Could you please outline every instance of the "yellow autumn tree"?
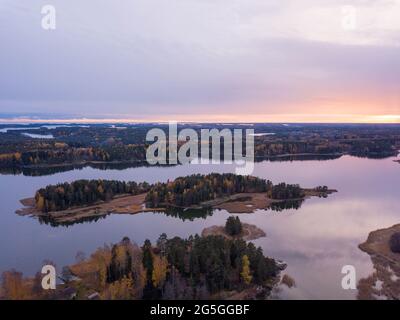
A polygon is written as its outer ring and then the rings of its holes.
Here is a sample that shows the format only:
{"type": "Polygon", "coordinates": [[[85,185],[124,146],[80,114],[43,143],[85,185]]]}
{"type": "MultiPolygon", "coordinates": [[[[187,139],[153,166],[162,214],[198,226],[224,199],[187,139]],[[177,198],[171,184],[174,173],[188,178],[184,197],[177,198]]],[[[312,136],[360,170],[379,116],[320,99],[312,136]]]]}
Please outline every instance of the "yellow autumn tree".
{"type": "Polygon", "coordinates": [[[117,300],[128,300],[133,298],[132,291],[133,286],[133,282],[131,278],[125,277],[124,276],[121,280],[111,283],[105,293],[105,297],[106,299],[117,300]]]}
{"type": "Polygon", "coordinates": [[[39,211],[43,211],[45,203],[45,200],[43,196],[39,194],[37,194],[35,198],[36,198],[36,207],[39,211]]]}
{"type": "Polygon", "coordinates": [[[242,258],[242,270],[241,274],[240,274],[243,280],[246,284],[250,284],[250,283],[252,279],[250,268],[250,263],[249,259],[247,255],[244,255],[242,258]]]}
{"type": "Polygon", "coordinates": [[[122,267],[124,267],[126,265],[127,261],[127,251],[125,246],[119,245],[117,246],[116,247],[116,257],[118,264],[122,267]]]}
{"type": "Polygon", "coordinates": [[[152,280],[154,287],[159,287],[163,286],[164,283],[166,278],[168,262],[166,258],[154,254],[153,259],[153,267],[152,280]]]}
{"type": "Polygon", "coordinates": [[[104,193],[104,189],[103,189],[102,185],[99,185],[97,189],[100,194],[103,194],[104,193]]]}
{"type": "Polygon", "coordinates": [[[107,268],[109,265],[111,261],[111,251],[106,247],[102,248],[99,248],[91,257],[91,262],[94,267],[96,270],[99,289],[102,290],[106,286],[107,276],[107,268]]]}

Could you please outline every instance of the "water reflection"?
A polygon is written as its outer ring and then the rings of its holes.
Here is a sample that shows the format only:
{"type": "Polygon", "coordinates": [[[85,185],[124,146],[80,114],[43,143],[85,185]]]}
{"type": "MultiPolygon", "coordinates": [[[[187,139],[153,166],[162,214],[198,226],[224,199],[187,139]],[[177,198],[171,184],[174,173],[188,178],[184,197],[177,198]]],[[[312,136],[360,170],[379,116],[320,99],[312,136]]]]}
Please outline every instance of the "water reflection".
{"type": "MultiPolygon", "coordinates": [[[[182,221],[193,221],[197,219],[205,219],[210,216],[212,216],[214,212],[212,208],[193,209],[173,208],[169,208],[164,211],[154,211],[153,214],[157,214],[164,215],[168,217],[176,218],[182,221]]],[[[38,219],[39,223],[42,224],[48,225],[52,227],[70,227],[76,224],[93,223],[105,219],[113,214],[111,213],[109,214],[99,215],[91,217],[84,217],[76,220],[65,222],[60,222],[50,217],[46,216],[39,216],[38,219]]]]}
{"type": "MultiPolygon", "coordinates": [[[[154,211],[153,214],[161,214],[169,217],[176,218],[182,221],[193,221],[197,219],[206,219],[214,214],[217,210],[210,207],[198,208],[184,208],[170,207],[163,211],[154,211]]],[[[104,219],[113,214],[114,213],[108,213],[110,214],[98,215],[91,217],[83,217],[76,220],[65,222],[60,222],[51,217],[47,216],[39,216],[38,219],[39,223],[42,224],[48,225],[52,227],[68,227],[72,226],[76,224],[91,223],[104,219]]],[[[302,204],[306,200],[302,199],[303,200],[290,200],[272,203],[266,210],[269,210],[279,212],[290,209],[298,210],[302,204]]]]}
{"type": "Polygon", "coordinates": [[[305,200],[303,199],[301,200],[290,200],[279,202],[272,203],[270,207],[266,209],[268,209],[279,212],[290,209],[294,209],[296,210],[300,209],[301,206],[305,200]]]}
{"type": "MultiPolygon", "coordinates": [[[[240,214],[240,219],[246,223],[254,224],[266,232],[267,236],[254,241],[257,246],[261,246],[267,255],[286,261],[288,265],[286,272],[295,279],[297,288],[281,291],[282,297],[301,298],[351,299],[358,295],[356,291],[349,290],[345,291],[341,288],[341,266],[349,264],[356,266],[357,279],[365,278],[373,271],[370,257],[358,249],[358,245],[365,241],[370,231],[388,227],[400,222],[399,202],[400,192],[398,185],[400,177],[400,167],[394,158],[375,160],[345,156],[331,161],[260,162],[255,165],[254,175],[275,182],[298,183],[305,187],[326,185],[339,191],[325,199],[313,198],[297,204],[289,204],[269,210],[259,210],[252,214],[240,214]]],[[[74,261],[77,251],[83,251],[88,255],[105,243],[115,243],[127,235],[140,246],[146,238],[154,242],[163,231],[170,237],[176,236],[187,237],[192,234],[200,234],[204,228],[216,225],[223,225],[230,214],[223,210],[190,214],[195,219],[187,219],[185,212],[161,213],[145,213],[134,215],[122,215],[112,214],[91,223],[84,221],[74,225],[53,227],[51,221],[42,221],[42,225],[35,219],[16,215],[15,211],[21,207],[19,200],[33,195],[36,190],[45,185],[80,179],[111,179],[131,181],[146,181],[153,183],[195,173],[206,174],[212,172],[234,172],[236,167],[228,165],[184,165],[186,166],[147,168],[139,167],[122,170],[103,170],[87,168],[45,176],[0,175],[1,211],[0,238],[1,248],[0,271],[14,268],[32,276],[40,269],[44,259],[50,259],[56,262],[59,268],[74,261]]]]}
{"type": "Polygon", "coordinates": [[[149,167],[149,164],[145,161],[131,161],[133,162],[103,163],[92,163],[80,164],[58,165],[41,166],[21,167],[6,167],[0,168],[0,174],[7,175],[18,175],[31,176],[33,177],[38,176],[42,176],[53,175],[59,173],[71,171],[76,170],[81,170],[85,168],[91,168],[101,170],[124,170],[132,168],[143,167],[149,167]]]}
{"type": "MultiPolygon", "coordinates": [[[[136,161],[127,161],[103,163],[99,162],[90,162],[83,164],[57,164],[51,165],[29,166],[21,167],[13,166],[0,168],[0,174],[7,175],[42,176],[53,175],[59,173],[75,170],[80,170],[86,168],[90,168],[102,170],[123,170],[142,167],[172,167],[177,165],[149,165],[147,161],[140,160],[136,161]]],[[[267,161],[270,162],[282,162],[305,161],[323,161],[339,159],[344,155],[341,154],[305,154],[301,155],[289,155],[265,157],[256,157],[254,162],[259,163],[267,161]]],[[[369,158],[386,158],[392,155],[386,155],[384,156],[378,156],[374,157],[372,156],[369,158]]]]}
{"type": "Polygon", "coordinates": [[[73,221],[65,222],[59,222],[50,217],[46,216],[39,216],[38,219],[39,223],[42,224],[48,225],[52,227],[70,227],[76,224],[93,223],[94,223],[106,218],[109,214],[105,214],[103,215],[99,215],[91,217],[83,217],[79,219],[73,221]]]}
{"type": "Polygon", "coordinates": [[[197,219],[205,219],[213,215],[214,211],[212,208],[192,209],[173,208],[169,208],[165,211],[161,212],[158,213],[163,214],[167,216],[177,218],[183,221],[193,221],[197,219]]]}

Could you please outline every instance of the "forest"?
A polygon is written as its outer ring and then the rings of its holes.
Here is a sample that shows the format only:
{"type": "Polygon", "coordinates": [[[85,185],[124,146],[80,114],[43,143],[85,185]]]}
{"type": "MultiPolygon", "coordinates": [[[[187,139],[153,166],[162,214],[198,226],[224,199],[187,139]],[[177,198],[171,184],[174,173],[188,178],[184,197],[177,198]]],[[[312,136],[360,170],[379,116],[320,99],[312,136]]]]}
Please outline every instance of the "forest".
{"type": "Polygon", "coordinates": [[[111,180],[78,180],[71,183],[65,183],[54,185],[50,185],[37,191],[35,195],[35,201],[36,207],[40,212],[59,211],[64,210],[72,207],[89,205],[101,201],[109,201],[118,195],[135,195],[147,192],[151,186],[147,183],[128,182],[111,180]]]}
{"type": "MultiPolygon", "coordinates": [[[[243,176],[232,174],[221,174],[213,173],[208,175],[193,175],[185,177],[181,177],[166,183],[158,183],[152,186],[146,197],[146,205],[153,208],[162,207],[187,207],[200,204],[215,199],[239,193],[258,193],[267,192],[270,198],[278,200],[285,200],[300,199],[305,196],[303,189],[298,185],[282,183],[273,185],[271,181],[251,176],[243,176]]],[[[326,193],[327,187],[320,187],[314,190],[326,193]]]]}
{"type": "Polygon", "coordinates": [[[300,186],[296,184],[294,185],[284,183],[280,183],[272,186],[271,193],[271,199],[284,200],[299,199],[304,197],[305,196],[304,192],[300,186]]]}
{"type": "MultiPolygon", "coordinates": [[[[79,164],[92,165],[97,162],[108,163],[144,163],[146,159],[146,150],[149,145],[145,138],[147,131],[155,127],[168,131],[167,125],[163,124],[110,125],[100,124],[87,126],[78,125],[62,126],[51,128],[44,126],[26,126],[15,128],[0,125],[0,168],[11,173],[11,169],[33,168],[60,165],[74,165],[79,164]],[[54,139],[39,139],[26,136],[22,133],[52,135],[54,139]]],[[[265,124],[251,124],[250,128],[255,129],[255,160],[260,161],[278,157],[282,160],[289,159],[284,157],[309,155],[318,156],[338,156],[346,154],[361,157],[377,158],[394,156],[400,148],[400,126],[396,125],[320,125],[302,124],[297,125],[265,124]]],[[[202,124],[203,129],[234,129],[236,125],[202,124]]],[[[200,127],[180,124],[178,129],[191,128],[198,131],[200,127]]]]}
{"type": "Polygon", "coordinates": [[[0,154],[0,166],[5,167],[24,167],[45,165],[66,164],[77,164],[87,162],[105,162],[130,161],[145,161],[146,150],[144,146],[137,145],[121,146],[112,146],[104,148],[92,147],[70,147],[61,143],[55,143],[47,146],[46,148],[28,151],[8,153],[0,154]]]}
{"type": "Polygon", "coordinates": [[[213,174],[203,175],[198,174],[185,177],[180,177],[172,181],[165,183],[158,183],[152,186],[146,197],[146,205],[153,208],[170,206],[185,207],[195,205],[222,197],[238,193],[267,192],[272,186],[272,182],[252,176],[243,176],[232,174],[223,174],[211,173],[213,174]]]}
{"type": "Polygon", "coordinates": [[[249,288],[258,287],[257,296],[251,297],[263,299],[267,296],[271,287],[270,281],[279,274],[279,269],[274,259],[266,257],[261,248],[241,240],[229,240],[221,236],[201,237],[197,235],[184,239],[176,237],[170,239],[163,233],[154,245],[147,239],[141,248],[126,237],[119,243],[110,247],[106,245],[96,251],[87,259],[80,257],[76,264],[63,268],[61,277],[64,283],[55,290],[46,291],[41,289],[40,285],[41,277],[39,272],[34,279],[24,279],[21,273],[14,270],[4,272],[2,276],[2,286],[3,298],[14,299],[24,299],[28,298],[41,299],[88,299],[89,294],[94,292],[98,293],[101,299],[209,299],[218,296],[223,298],[225,292],[240,292],[249,288]],[[79,280],[73,278],[77,276],[79,280]]]}

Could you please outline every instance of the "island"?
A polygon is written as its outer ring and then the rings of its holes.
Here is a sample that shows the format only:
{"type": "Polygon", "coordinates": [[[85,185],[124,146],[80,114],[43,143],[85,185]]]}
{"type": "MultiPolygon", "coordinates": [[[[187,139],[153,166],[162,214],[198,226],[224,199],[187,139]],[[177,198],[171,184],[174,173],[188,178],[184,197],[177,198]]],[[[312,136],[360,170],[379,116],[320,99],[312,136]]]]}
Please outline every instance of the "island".
{"type": "Polygon", "coordinates": [[[400,223],[389,228],[377,230],[370,233],[366,241],[358,246],[360,249],[370,255],[374,268],[374,273],[358,282],[358,298],[363,300],[368,299],[376,300],[385,299],[397,300],[400,299],[400,288],[398,284],[400,279],[400,223]]]}
{"type": "Polygon", "coordinates": [[[272,258],[265,256],[262,249],[241,239],[228,239],[222,236],[191,236],[185,240],[179,237],[169,238],[163,233],[153,245],[148,239],[141,247],[126,237],[120,242],[112,246],[105,245],[91,254],[89,258],[80,257],[76,263],[64,267],[60,276],[62,282],[53,290],[43,290],[41,286],[42,276],[39,271],[34,278],[24,278],[22,273],[12,270],[3,273],[0,291],[0,299],[61,299],[95,300],[167,299],[266,299],[275,285],[279,283],[282,266],[272,258]]]}
{"type": "Polygon", "coordinates": [[[249,224],[245,223],[242,223],[238,217],[229,217],[226,222],[225,226],[212,226],[204,229],[201,235],[205,237],[212,235],[217,235],[222,236],[228,239],[242,239],[246,241],[255,240],[266,236],[265,232],[261,229],[254,225],[249,224]]]}
{"type": "Polygon", "coordinates": [[[224,209],[231,213],[252,212],[258,209],[265,209],[274,204],[287,201],[302,200],[312,196],[324,197],[336,191],[324,186],[317,187],[312,189],[304,189],[297,185],[282,183],[274,185],[271,181],[251,176],[243,176],[232,174],[224,174],[212,173],[207,175],[196,174],[184,177],[180,177],[168,182],[151,184],[110,180],[82,180],[54,185],[50,185],[37,191],[34,198],[20,200],[25,208],[18,210],[16,214],[43,217],[56,223],[72,223],[86,218],[101,217],[112,213],[119,214],[133,214],[149,211],[153,212],[173,210],[204,209],[224,209]]]}

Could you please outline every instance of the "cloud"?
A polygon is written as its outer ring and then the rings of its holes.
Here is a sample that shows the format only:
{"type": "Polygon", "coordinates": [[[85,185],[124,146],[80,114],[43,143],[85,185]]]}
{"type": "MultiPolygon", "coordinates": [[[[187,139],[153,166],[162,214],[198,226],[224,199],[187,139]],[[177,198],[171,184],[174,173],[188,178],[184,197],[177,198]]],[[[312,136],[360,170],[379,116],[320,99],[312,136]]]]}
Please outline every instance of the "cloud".
{"type": "Polygon", "coordinates": [[[40,8],[46,1],[5,0],[0,5],[0,35],[3,45],[0,54],[0,111],[5,111],[12,106],[13,110],[23,112],[58,112],[88,115],[114,113],[148,116],[164,114],[290,113],[315,113],[316,109],[322,113],[344,113],[352,105],[354,113],[398,114],[400,106],[400,64],[399,60],[400,20],[395,18],[400,9],[400,1],[352,1],[357,11],[357,28],[351,32],[342,28],[342,1],[302,1],[226,0],[204,1],[186,0],[84,1],[53,1],[57,11],[57,30],[49,32],[40,28],[40,8]]]}

